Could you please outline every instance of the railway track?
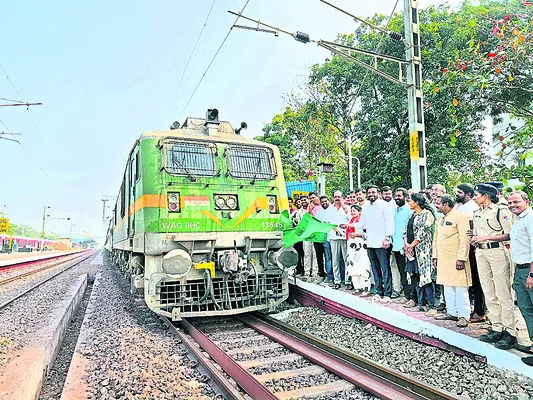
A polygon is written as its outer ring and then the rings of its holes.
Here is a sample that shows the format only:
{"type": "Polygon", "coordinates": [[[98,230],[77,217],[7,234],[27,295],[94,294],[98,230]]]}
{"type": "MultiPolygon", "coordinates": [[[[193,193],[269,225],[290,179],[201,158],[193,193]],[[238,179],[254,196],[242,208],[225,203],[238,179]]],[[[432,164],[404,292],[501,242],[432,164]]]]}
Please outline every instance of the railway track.
{"type": "Polygon", "coordinates": [[[257,313],[237,316],[233,318],[197,320],[177,322],[175,327],[169,320],[165,321],[172,331],[179,336],[184,344],[205,373],[210,376],[215,385],[227,399],[245,399],[237,387],[242,388],[252,399],[288,399],[319,396],[335,398],[341,392],[348,393],[353,391],[362,390],[381,399],[456,399],[456,396],[335,346],[269,317],[257,313]],[[228,381],[228,375],[234,382],[228,381]]]}
{"type": "Polygon", "coordinates": [[[15,291],[15,294],[0,302],[0,310],[6,307],[13,302],[47,282],[60,274],[81,263],[92,256],[92,251],[88,253],[83,253],[76,257],[65,260],[58,261],[40,268],[34,269],[0,280],[0,287],[7,284],[15,282],[23,278],[29,277],[38,273],[60,267],[62,265],[66,264],[67,266],[41,280],[40,280],[21,291],[15,291]]]}
{"type": "MultiPolygon", "coordinates": [[[[64,256],[60,260],[48,265],[34,269],[31,269],[8,277],[4,279],[0,279],[0,286],[14,281],[21,278],[27,277],[32,275],[55,267],[62,264],[67,261],[76,259],[83,256],[83,254],[78,254],[71,258],[69,258],[73,255],[68,255],[64,256]]],[[[18,268],[28,267],[28,263],[23,261],[19,263],[13,264],[9,266],[9,272],[10,272],[18,268]]],[[[44,264],[53,261],[49,259],[44,259],[37,264],[44,264]]],[[[34,260],[31,264],[36,264],[34,260]]],[[[5,271],[0,270],[0,274],[5,271]]]]}

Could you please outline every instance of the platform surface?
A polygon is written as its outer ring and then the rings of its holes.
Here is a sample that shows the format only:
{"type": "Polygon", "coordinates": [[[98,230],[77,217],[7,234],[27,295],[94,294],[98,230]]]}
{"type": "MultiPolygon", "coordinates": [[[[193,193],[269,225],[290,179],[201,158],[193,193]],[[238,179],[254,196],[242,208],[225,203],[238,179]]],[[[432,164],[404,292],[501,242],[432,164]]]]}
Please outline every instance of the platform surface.
{"type": "MultiPolygon", "coordinates": [[[[335,290],[325,283],[316,283],[290,278],[290,283],[343,305],[349,307],[370,317],[375,318],[397,328],[418,334],[426,335],[441,340],[446,343],[469,352],[486,358],[488,363],[497,367],[509,369],[533,378],[533,368],[523,364],[520,358],[528,355],[515,349],[507,351],[498,349],[492,345],[479,341],[478,337],[488,332],[489,324],[485,323],[470,324],[465,328],[458,328],[454,321],[439,321],[432,317],[426,317],[424,312],[411,312],[401,304],[392,302],[388,305],[383,305],[372,301],[370,297],[359,297],[352,291],[348,291],[343,288],[335,290]]],[[[530,345],[524,320],[519,310],[515,307],[518,321],[519,333],[519,343],[526,345],[530,345]]]]}
{"type": "Polygon", "coordinates": [[[55,251],[33,252],[9,253],[0,253],[0,268],[5,267],[22,262],[36,261],[42,259],[51,258],[67,254],[73,254],[79,250],[73,250],[71,251],[55,251]]]}

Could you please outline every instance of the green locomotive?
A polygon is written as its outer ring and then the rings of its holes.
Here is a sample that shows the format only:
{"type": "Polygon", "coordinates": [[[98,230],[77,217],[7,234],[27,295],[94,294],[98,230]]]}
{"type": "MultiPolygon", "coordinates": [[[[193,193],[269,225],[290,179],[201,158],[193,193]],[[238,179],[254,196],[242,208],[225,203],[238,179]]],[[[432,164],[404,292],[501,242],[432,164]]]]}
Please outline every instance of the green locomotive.
{"type": "Polygon", "coordinates": [[[272,307],[288,297],[288,269],[297,263],[293,253],[282,248],[283,224],[280,219],[280,213],[289,207],[279,152],[276,146],[241,136],[240,131],[246,124],[234,131],[228,122],[218,121],[218,110],[208,110],[206,118],[188,118],[181,127],[176,122],[169,131],[143,133],[131,150],[108,232],[105,247],[113,261],[130,277],[132,290],[143,291],[146,304],[155,312],[176,320],[185,317],[235,314],[272,307]]]}

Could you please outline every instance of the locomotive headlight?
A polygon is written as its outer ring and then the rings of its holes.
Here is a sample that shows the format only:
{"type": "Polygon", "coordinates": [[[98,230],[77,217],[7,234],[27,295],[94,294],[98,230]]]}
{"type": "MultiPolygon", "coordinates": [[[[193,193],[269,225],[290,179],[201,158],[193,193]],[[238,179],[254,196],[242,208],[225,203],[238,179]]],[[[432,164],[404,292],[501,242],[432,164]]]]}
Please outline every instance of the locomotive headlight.
{"type": "Polygon", "coordinates": [[[168,210],[171,212],[179,212],[180,210],[180,197],[179,193],[168,193],[168,210]]]}
{"type": "Polygon", "coordinates": [[[224,211],[229,210],[236,210],[238,207],[238,200],[237,195],[231,194],[215,194],[213,198],[214,200],[215,209],[224,211]]]}
{"type": "Polygon", "coordinates": [[[217,196],[219,197],[215,197],[215,205],[220,209],[224,209],[226,204],[224,198],[221,196],[217,196]]]}
{"type": "Polygon", "coordinates": [[[230,197],[228,197],[226,201],[226,205],[227,205],[229,209],[235,209],[237,204],[236,199],[232,196],[230,197]]]}
{"type": "Polygon", "coordinates": [[[274,214],[278,212],[277,205],[277,199],[275,195],[267,195],[268,205],[269,212],[272,214],[274,214]]]}
{"type": "Polygon", "coordinates": [[[162,269],[169,277],[174,278],[180,278],[187,274],[190,270],[192,265],[192,261],[191,257],[185,250],[179,249],[174,249],[169,252],[163,257],[162,264],[162,269]]]}

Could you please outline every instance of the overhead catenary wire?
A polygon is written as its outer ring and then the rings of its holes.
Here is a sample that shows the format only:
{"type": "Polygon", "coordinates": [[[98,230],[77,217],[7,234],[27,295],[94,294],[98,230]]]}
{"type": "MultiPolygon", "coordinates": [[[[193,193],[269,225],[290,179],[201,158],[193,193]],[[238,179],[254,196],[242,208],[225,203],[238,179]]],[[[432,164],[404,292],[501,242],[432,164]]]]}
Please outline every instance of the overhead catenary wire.
{"type": "Polygon", "coordinates": [[[8,133],[14,138],[12,141],[17,142],[19,145],[27,155],[41,171],[43,174],[43,175],[47,176],[47,174],[45,172],[37,162],[30,154],[22,144],[15,138],[15,134],[13,134],[4,122],[0,119],[0,123],[4,126],[8,133]]]}
{"type": "MultiPolygon", "coordinates": [[[[9,82],[13,88],[15,92],[21,101],[21,103],[26,103],[24,104],[28,107],[27,110],[29,116],[40,140],[46,153],[47,151],[46,146],[40,131],[35,122],[29,110],[29,106],[32,105],[42,105],[42,103],[31,103],[25,102],[22,96],[7,73],[7,72],[1,63],[0,62],[0,67],[5,75],[6,77],[6,85],[7,87],[7,82],[9,82]]],[[[17,101],[15,100],[9,100],[12,101],[17,101]]]]}
{"type": "MultiPolygon", "coordinates": [[[[337,6],[325,0],[320,0],[320,1],[341,12],[364,24],[375,30],[377,30],[387,35],[395,40],[404,42],[404,44],[408,45],[402,35],[397,32],[384,29],[378,26],[373,24],[368,21],[348,12],[337,6]]],[[[395,9],[398,2],[396,2],[395,9]]],[[[389,20],[390,23],[390,17],[389,20]]]]}
{"type": "Polygon", "coordinates": [[[201,30],[198,35],[190,55],[182,73],[180,77],[177,85],[171,98],[170,102],[166,111],[162,119],[159,129],[160,130],[164,121],[171,109],[180,87],[185,74],[187,70],[191,60],[194,54],[201,37],[206,28],[209,19],[216,1],[217,0],[213,0],[210,8],[201,30]]]}
{"type": "Polygon", "coordinates": [[[21,103],[24,104],[24,101],[20,100],[16,100],[7,98],[0,97],[0,100],[13,102],[17,103],[21,103]]]}
{"type": "MultiPolygon", "coordinates": [[[[354,98],[355,99],[357,99],[360,95],[363,87],[368,77],[370,71],[367,70],[359,87],[354,98]]],[[[398,5],[399,0],[396,0],[395,4],[391,12],[387,21],[387,27],[389,26],[398,5]]],[[[376,52],[379,52],[380,49],[384,38],[383,35],[380,39],[376,48],[376,52]]],[[[355,104],[355,100],[350,108],[350,115],[355,104]]],[[[330,3],[328,3],[322,0],[320,0],[328,4],[330,3]]]]}
{"type": "MultiPolygon", "coordinates": [[[[238,25],[234,24],[233,27],[274,34],[279,37],[279,33],[283,33],[293,37],[297,41],[304,43],[315,43],[334,54],[341,56],[362,67],[367,70],[367,74],[371,71],[398,85],[405,87],[410,87],[411,85],[384,72],[354,57],[350,53],[351,51],[362,54],[391,61],[398,63],[400,69],[402,64],[407,64],[408,62],[399,58],[375,52],[343,45],[328,41],[311,39],[309,35],[303,32],[298,31],[295,33],[270,25],[259,20],[248,17],[240,13],[236,13],[232,11],[228,11],[229,13],[257,24],[256,27],[238,25]],[[271,28],[271,30],[258,28],[261,26],[271,28]],[[338,49],[339,48],[347,50],[347,53],[338,49]]],[[[381,44],[382,37],[377,47],[381,44]]],[[[398,40],[390,35],[394,40],[398,40]]],[[[398,0],[397,1],[395,7],[397,6],[398,0]]],[[[389,18],[389,25],[391,18],[389,18]]],[[[360,95],[358,93],[356,97],[360,95]]]]}
{"type": "Polygon", "coordinates": [[[210,68],[214,61],[218,55],[229,36],[234,26],[239,19],[241,14],[243,13],[249,3],[250,0],[247,0],[245,4],[234,22],[230,28],[228,32],[205,70],[188,100],[179,117],[178,120],[181,120],[181,118],[185,112],[195,94],[197,90],[210,68]]]}
{"type": "Polygon", "coordinates": [[[13,88],[20,99],[21,100],[23,101],[23,99],[17,88],[15,86],[2,64],[0,62],[0,67],[5,75],[7,79],[13,88]]]}

